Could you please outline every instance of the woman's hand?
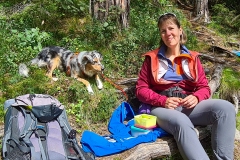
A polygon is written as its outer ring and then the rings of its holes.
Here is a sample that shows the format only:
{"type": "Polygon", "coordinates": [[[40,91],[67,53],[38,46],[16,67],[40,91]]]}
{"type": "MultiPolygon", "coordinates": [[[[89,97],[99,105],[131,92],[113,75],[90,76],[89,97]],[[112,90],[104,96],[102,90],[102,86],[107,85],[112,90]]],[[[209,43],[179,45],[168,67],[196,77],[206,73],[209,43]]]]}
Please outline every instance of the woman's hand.
{"type": "Polygon", "coordinates": [[[198,98],[196,96],[192,95],[188,95],[188,96],[183,99],[182,98],[181,104],[182,106],[189,109],[190,108],[191,108],[195,107],[198,103],[198,98]]]}
{"type": "Polygon", "coordinates": [[[172,109],[174,109],[178,107],[181,103],[181,100],[183,99],[176,97],[170,97],[168,98],[167,99],[165,104],[165,108],[172,109]]]}

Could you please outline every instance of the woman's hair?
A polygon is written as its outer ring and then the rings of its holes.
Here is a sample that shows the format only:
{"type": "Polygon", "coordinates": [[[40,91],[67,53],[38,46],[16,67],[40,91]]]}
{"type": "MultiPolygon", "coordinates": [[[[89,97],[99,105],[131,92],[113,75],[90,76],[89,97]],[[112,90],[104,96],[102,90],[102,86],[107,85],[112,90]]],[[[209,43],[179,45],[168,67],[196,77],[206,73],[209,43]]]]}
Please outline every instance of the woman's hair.
{"type": "MultiPolygon", "coordinates": [[[[158,20],[158,26],[159,30],[160,28],[164,22],[169,21],[177,25],[179,29],[181,27],[180,23],[177,18],[175,14],[171,13],[166,13],[162,15],[161,15],[158,20]]],[[[186,43],[187,41],[187,37],[183,29],[182,30],[182,35],[180,35],[180,43],[181,45],[186,43]]],[[[161,38],[160,42],[160,46],[164,44],[164,43],[161,38]]]]}

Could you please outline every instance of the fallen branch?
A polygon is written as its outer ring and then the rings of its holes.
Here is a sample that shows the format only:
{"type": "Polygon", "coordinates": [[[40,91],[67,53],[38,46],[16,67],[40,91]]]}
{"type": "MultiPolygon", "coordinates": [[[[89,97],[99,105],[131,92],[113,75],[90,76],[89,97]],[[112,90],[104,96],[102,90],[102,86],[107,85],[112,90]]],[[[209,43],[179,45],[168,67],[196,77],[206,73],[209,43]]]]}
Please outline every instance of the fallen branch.
{"type": "Polygon", "coordinates": [[[232,47],[239,47],[240,49],[240,43],[232,42],[227,42],[227,44],[228,44],[232,47]]]}
{"type": "Polygon", "coordinates": [[[211,98],[212,96],[220,85],[221,75],[222,77],[223,66],[219,64],[218,64],[215,69],[213,74],[209,83],[209,85],[211,92],[211,98]]]}
{"type": "Polygon", "coordinates": [[[138,78],[127,78],[116,82],[116,84],[120,85],[124,85],[132,83],[136,83],[136,82],[138,78]]]}
{"type": "Polygon", "coordinates": [[[231,97],[235,106],[235,110],[236,114],[238,113],[239,105],[238,106],[239,102],[238,96],[235,92],[234,95],[233,93],[231,97]]]}
{"type": "Polygon", "coordinates": [[[229,56],[227,57],[235,57],[236,55],[230,51],[224,48],[217,46],[212,46],[211,48],[214,52],[225,53],[229,56]]]}
{"type": "Polygon", "coordinates": [[[188,6],[184,4],[179,0],[176,1],[180,4],[179,5],[186,9],[191,10],[195,9],[194,8],[193,6],[188,6]]]}
{"type": "Polygon", "coordinates": [[[218,58],[216,58],[207,54],[204,54],[200,53],[200,56],[203,58],[212,62],[223,64],[227,63],[226,62],[225,60],[218,58]]]}

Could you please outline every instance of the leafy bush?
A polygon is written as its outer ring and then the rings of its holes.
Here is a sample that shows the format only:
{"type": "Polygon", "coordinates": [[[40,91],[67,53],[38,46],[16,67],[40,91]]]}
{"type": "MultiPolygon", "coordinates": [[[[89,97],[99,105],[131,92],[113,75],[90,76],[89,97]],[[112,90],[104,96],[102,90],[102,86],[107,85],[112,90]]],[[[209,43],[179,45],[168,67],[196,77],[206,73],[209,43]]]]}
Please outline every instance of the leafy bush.
{"type": "Polygon", "coordinates": [[[227,5],[225,4],[218,4],[214,5],[212,9],[213,9],[214,13],[212,17],[211,16],[213,23],[212,23],[209,25],[213,27],[212,28],[218,29],[222,34],[225,34],[238,33],[240,30],[239,31],[240,25],[240,16],[236,14],[236,12],[235,10],[231,10],[225,6],[227,5]],[[232,18],[229,18],[230,17],[232,18]]]}
{"type": "Polygon", "coordinates": [[[3,46],[5,46],[8,51],[1,54],[1,70],[0,72],[3,74],[7,72],[8,73],[16,73],[18,66],[19,63],[26,63],[31,59],[36,56],[36,52],[37,54],[42,48],[47,43],[51,40],[51,35],[45,32],[40,32],[39,28],[33,28],[31,29],[27,29],[22,32],[17,31],[19,30],[13,29],[5,35],[10,38],[6,39],[8,40],[4,40],[4,42],[3,46]]]}
{"type": "Polygon", "coordinates": [[[80,0],[82,1],[76,0],[55,0],[56,5],[59,6],[58,9],[58,13],[62,13],[64,15],[69,16],[67,15],[76,16],[80,16],[78,17],[86,16],[88,12],[88,5],[89,1],[87,0],[80,0]]]}
{"type": "Polygon", "coordinates": [[[235,10],[238,16],[239,13],[240,15],[240,5],[239,1],[233,0],[210,0],[212,1],[208,1],[210,8],[217,4],[217,5],[220,4],[220,5],[224,4],[225,7],[231,10],[235,10]]]}
{"type": "Polygon", "coordinates": [[[221,81],[221,85],[219,89],[219,94],[220,98],[230,100],[228,101],[232,101],[231,97],[234,92],[238,93],[238,92],[240,88],[240,80],[239,82],[240,77],[240,73],[230,68],[225,68],[227,69],[224,69],[221,81]]]}

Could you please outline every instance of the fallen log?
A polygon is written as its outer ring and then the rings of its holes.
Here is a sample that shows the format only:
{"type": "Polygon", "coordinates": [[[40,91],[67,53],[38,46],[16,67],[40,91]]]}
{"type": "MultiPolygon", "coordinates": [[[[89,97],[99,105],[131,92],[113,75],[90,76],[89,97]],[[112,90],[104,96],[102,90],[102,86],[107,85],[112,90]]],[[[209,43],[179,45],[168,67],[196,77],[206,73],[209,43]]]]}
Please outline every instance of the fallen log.
{"type": "Polygon", "coordinates": [[[240,50],[240,43],[232,42],[227,42],[227,44],[228,44],[232,47],[238,47],[240,50]]]}
{"type": "Polygon", "coordinates": [[[227,62],[225,60],[211,56],[207,54],[203,54],[202,53],[198,54],[201,55],[199,56],[207,60],[212,62],[217,63],[225,64],[227,62]]]}
{"type": "MultiPolygon", "coordinates": [[[[154,158],[162,158],[164,157],[173,155],[178,152],[178,149],[176,144],[175,141],[172,136],[168,137],[163,137],[156,140],[155,142],[151,143],[143,143],[138,145],[133,148],[118,154],[113,155],[109,156],[102,157],[98,157],[97,160],[111,160],[115,159],[122,160],[150,160],[154,158]]],[[[210,132],[208,127],[196,127],[196,129],[199,135],[199,139],[201,140],[205,138],[209,135],[210,135],[210,132]]]]}
{"type": "Polygon", "coordinates": [[[209,85],[211,92],[211,98],[212,96],[220,85],[221,75],[222,77],[223,66],[219,64],[218,64],[215,69],[212,76],[211,77],[211,81],[210,79],[209,85]]]}
{"type": "Polygon", "coordinates": [[[117,82],[116,83],[116,84],[121,85],[125,85],[131,83],[136,83],[136,82],[138,78],[127,78],[122,80],[121,80],[117,82]]]}
{"type": "Polygon", "coordinates": [[[212,51],[221,53],[225,53],[229,56],[227,57],[235,57],[236,55],[232,52],[227,49],[223,48],[219,46],[211,46],[212,51]]]}

